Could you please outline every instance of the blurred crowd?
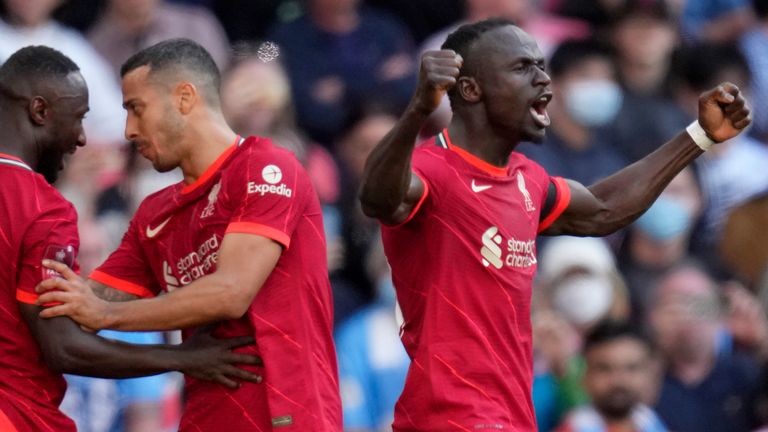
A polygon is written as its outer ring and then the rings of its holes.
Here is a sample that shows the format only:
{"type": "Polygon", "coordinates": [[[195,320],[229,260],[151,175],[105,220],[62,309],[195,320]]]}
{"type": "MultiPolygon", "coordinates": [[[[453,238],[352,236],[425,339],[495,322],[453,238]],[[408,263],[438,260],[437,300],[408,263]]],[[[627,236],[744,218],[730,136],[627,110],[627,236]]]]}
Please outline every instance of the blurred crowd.
{"type": "MultiPolygon", "coordinates": [[[[310,174],[323,207],[335,312],[335,330],[346,431],[387,431],[409,365],[399,338],[399,317],[388,265],[382,251],[377,222],[364,217],[355,196],[367,155],[392,126],[414,90],[421,51],[439,48],[446,35],[462,23],[499,15],[517,23],[537,40],[546,57],[555,97],[548,110],[553,121],[543,145],[523,144],[518,150],[543,165],[550,173],[589,184],[648,154],[696,118],[699,94],[725,80],[737,84],[753,106],[753,124],[749,132],[713,148],[675,179],[656,203],[628,229],[604,239],[559,237],[538,239],[539,270],[533,294],[534,402],[540,431],[745,431],[768,430],[768,114],[768,0],[0,0],[0,62],[22,46],[44,44],[58,49],[78,63],[90,89],[90,109],[85,126],[89,144],[69,160],[57,187],[78,207],[81,238],[80,264],[85,275],[115,249],[139,201],[152,191],[181,180],[179,172],[157,174],[124,139],[119,65],[135,51],[167,38],[189,37],[207,48],[223,72],[223,110],[238,134],[267,136],[295,153],[310,174]]],[[[178,374],[114,381],[71,377],[64,409],[84,432],[174,430],[182,401],[178,374]]],[[[108,332],[105,336],[142,344],[177,338],[174,334],[108,332]]],[[[425,137],[445,128],[451,113],[447,103],[432,116],[425,137]]]]}

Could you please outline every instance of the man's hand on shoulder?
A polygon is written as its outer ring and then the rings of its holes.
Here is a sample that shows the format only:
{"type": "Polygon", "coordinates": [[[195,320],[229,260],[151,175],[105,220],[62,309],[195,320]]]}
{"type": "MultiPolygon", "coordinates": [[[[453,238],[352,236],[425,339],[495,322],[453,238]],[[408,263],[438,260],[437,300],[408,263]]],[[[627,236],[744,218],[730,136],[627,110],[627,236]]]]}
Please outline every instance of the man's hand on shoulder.
{"type": "Polygon", "coordinates": [[[36,287],[36,292],[41,293],[36,304],[44,306],[50,305],[39,314],[41,318],[51,318],[59,316],[68,316],[81,325],[90,329],[99,330],[109,327],[109,302],[103,300],[96,296],[89,285],[65,264],[54,261],[45,260],[42,265],[58,272],[63,277],[44,280],[36,287]]]}
{"type": "Polygon", "coordinates": [[[429,114],[435,110],[439,105],[444,94],[457,83],[463,61],[462,57],[452,50],[439,50],[435,51],[428,51],[423,54],[421,62],[418,85],[411,105],[417,110],[425,114],[429,114]]]}
{"type": "Polygon", "coordinates": [[[698,119],[701,126],[712,140],[719,143],[735,137],[745,129],[751,122],[751,114],[749,105],[738,87],[731,83],[725,82],[715,88],[701,94],[699,98],[699,112],[698,119]]]}

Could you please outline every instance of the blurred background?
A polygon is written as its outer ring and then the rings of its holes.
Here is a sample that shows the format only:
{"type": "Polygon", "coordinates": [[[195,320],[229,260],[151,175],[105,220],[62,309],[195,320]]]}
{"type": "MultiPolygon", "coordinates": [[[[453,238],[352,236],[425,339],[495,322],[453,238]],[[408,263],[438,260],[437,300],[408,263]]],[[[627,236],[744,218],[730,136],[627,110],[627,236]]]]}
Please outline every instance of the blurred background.
{"type": "MultiPolygon", "coordinates": [[[[222,91],[225,114],[237,133],[267,136],[295,152],[311,176],[324,209],[345,425],[347,431],[387,431],[409,362],[400,342],[396,301],[376,222],[363,216],[355,195],[368,153],[391,127],[413,93],[421,52],[438,47],[459,24],[495,16],[510,18],[535,37],[547,58],[555,98],[548,108],[553,121],[543,146],[523,143],[518,149],[551,172],[589,184],[642,157],[675,135],[696,117],[698,94],[722,81],[737,83],[753,105],[754,123],[746,134],[712,148],[674,180],[651,209],[630,227],[605,239],[569,238],[539,239],[540,267],[533,294],[535,377],[533,395],[540,431],[603,431],[616,419],[628,420],[636,431],[753,431],[768,427],[768,320],[768,0],[0,0],[0,62],[22,46],[41,43],[61,50],[79,65],[89,86],[91,110],[86,121],[88,145],[73,156],[57,186],[78,208],[82,247],[79,261],[86,275],[116,247],[136,206],[147,194],[181,179],[179,172],[156,174],[124,139],[118,68],[133,52],[170,37],[191,37],[210,51],[223,73],[222,91]],[[606,325],[606,320],[636,329],[648,338],[635,339],[606,325]],[[634,364],[617,361],[636,357],[634,364]]],[[[148,378],[116,381],[69,377],[70,387],[63,407],[83,431],[175,431],[183,398],[178,373],[148,378]]],[[[176,340],[174,334],[105,332],[105,336],[140,343],[176,340]]],[[[426,138],[447,125],[451,113],[446,103],[433,115],[423,133],[426,138]]]]}

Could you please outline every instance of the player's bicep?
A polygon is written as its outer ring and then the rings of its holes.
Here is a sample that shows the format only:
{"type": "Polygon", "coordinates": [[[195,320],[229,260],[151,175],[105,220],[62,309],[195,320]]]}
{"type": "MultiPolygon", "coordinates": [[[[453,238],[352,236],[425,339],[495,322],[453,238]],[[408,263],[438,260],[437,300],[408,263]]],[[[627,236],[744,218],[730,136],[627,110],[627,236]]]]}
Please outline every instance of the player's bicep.
{"type": "Polygon", "coordinates": [[[48,366],[57,371],[63,371],[66,367],[68,349],[71,348],[73,338],[77,337],[82,331],[76,323],[67,317],[59,317],[48,319],[40,318],[39,314],[44,308],[40,306],[19,302],[18,304],[22,317],[29,328],[39,347],[48,366]]]}
{"type": "Polygon", "coordinates": [[[578,235],[591,232],[591,228],[594,222],[605,209],[603,203],[586,187],[580,183],[573,180],[567,180],[567,185],[570,190],[570,200],[568,205],[559,217],[546,229],[540,234],[547,235],[559,235],[563,234],[578,235]]]}
{"type": "Polygon", "coordinates": [[[253,299],[276,266],[284,246],[276,240],[262,235],[243,233],[229,233],[224,236],[219,252],[215,277],[224,279],[235,291],[233,298],[238,298],[249,302],[253,299]]]}
{"type": "Polygon", "coordinates": [[[140,298],[138,295],[132,294],[107,285],[92,279],[87,279],[86,282],[96,296],[103,300],[113,302],[117,302],[135,300],[140,298]]]}
{"type": "Polygon", "coordinates": [[[423,203],[429,193],[429,189],[427,184],[419,175],[412,171],[409,186],[403,201],[393,215],[389,218],[382,218],[381,222],[387,225],[398,225],[407,222],[414,217],[423,203]]]}

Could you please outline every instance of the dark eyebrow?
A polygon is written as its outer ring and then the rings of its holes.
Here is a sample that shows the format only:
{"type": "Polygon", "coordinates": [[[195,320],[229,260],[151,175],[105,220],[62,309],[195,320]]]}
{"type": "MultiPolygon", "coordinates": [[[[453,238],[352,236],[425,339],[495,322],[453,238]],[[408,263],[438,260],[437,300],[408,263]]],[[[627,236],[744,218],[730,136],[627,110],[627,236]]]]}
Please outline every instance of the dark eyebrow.
{"type": "Polygon", "coordinates": [[[511,59],[510,65],[518,64],[519,63],[532,64],[541,65],[545,65],[546,61],[544,57],[535,57],[525,56],[521,56],[511,59]]]}

